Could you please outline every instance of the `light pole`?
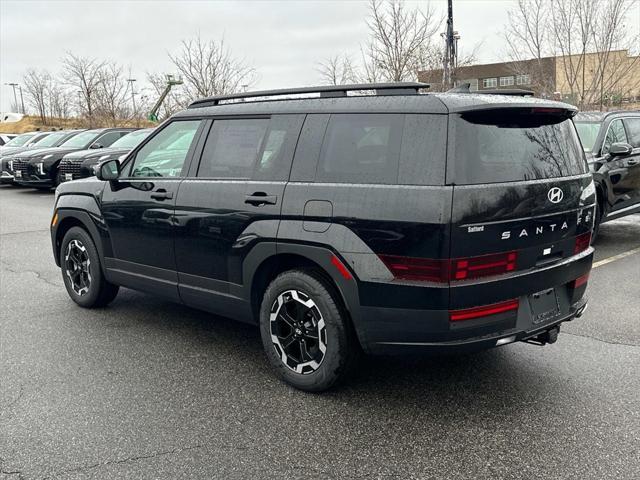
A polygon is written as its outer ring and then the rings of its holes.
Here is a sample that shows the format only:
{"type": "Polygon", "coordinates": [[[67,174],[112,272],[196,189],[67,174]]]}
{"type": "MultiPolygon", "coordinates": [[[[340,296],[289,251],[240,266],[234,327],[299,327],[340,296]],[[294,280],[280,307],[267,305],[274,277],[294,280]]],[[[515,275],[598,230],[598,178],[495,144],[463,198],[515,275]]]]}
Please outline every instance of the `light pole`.
{"type": "Polygon", "coordinates": [[[14,100],[14,105],[17,110],[18,107],[16,91],[16,87],[19,85],[16,83],[5,83],[5,85],[10,86],[13,88],[14,100]]]}
{"type": "Polygon", "coordinates": [[[133,84],[137,80],[133,78],[130,78],[126,80],[129,84],[131,89],[131,96],[133,108],[133,115],[136,119],[136,126],[139,126],[139,122],[138,117],[136,112],[135,97],[134,88],[133,84]]]}
{"type": "Polygon", "coordinates": [[[25,106],[24,104],[23,91],[21,87],[22,86],[17,87],[19,88],[20,94],[22,111],[23,115],[26,114],[25,106]]]}

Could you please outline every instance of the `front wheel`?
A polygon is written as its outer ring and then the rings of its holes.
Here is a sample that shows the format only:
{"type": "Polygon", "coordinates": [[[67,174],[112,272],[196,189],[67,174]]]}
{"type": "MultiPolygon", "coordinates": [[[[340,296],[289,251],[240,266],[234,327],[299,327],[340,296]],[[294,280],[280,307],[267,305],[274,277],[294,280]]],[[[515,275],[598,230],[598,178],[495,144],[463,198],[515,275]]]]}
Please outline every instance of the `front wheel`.
{"type": "Polygon", "coordinates": [[[321,275],[313,271],[292,270],[280,274],[268,287],[264,295],[260,311],[260,326],[263,345],[268,359],[278,376],[286,382],[298,389],[315,392],[326,390],[344,378],[353,364],[357,351],[346,313],[333,289],[321,275]]]}
{"type": "Polygon", "coordinates": [[[79,227],[72,227],[65,235],[62,242],[60,253],[60,261],[63,280],[67,291],[72,300],[79,305],[86,308],[91,308],[105,306],[116,298],[119,287],[108,282],[103,275],[97,250],[93,241],[87,232],[79,227]]]}

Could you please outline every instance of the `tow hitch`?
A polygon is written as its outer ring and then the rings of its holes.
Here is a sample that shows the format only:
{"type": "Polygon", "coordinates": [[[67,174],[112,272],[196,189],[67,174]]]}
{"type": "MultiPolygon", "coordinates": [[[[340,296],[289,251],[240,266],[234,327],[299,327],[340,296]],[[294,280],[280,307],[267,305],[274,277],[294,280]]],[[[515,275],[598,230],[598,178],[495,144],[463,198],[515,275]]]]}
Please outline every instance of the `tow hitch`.
{"type": "Polygon", "coordinates": [[[559,325],[544,331],[533,337],[528,338],[524,340],[524,342],[536,345],[543,346],[547,344],[554,344],[557,340],[560,329],[559,325]]]}

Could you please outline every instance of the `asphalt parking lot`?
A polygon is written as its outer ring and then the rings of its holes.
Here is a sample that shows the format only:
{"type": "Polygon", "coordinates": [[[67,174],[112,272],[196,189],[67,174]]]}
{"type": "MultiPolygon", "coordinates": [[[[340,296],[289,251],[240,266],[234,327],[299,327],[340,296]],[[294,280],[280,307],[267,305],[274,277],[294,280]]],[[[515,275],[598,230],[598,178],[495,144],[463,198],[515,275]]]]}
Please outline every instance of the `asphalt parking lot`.
{"type": "Polygon", "coordinates": [[[0,479],[177,478],[368,478],[514,478],[638,479],[640,464],[640,214],[603,225],[588,291],[590,306],[584,317],[564,326],[557,344],[543,347],[516,344],[468,356],[432,358],[368,358],[351,384],[321,395],[301,393],[273,378],[264,359],[258,329],[124,289],[110,308],[91,311],[80,309],[68,297],[52,257],[48,230],[54,194],[3,186],[0,190],[0,479]]]}

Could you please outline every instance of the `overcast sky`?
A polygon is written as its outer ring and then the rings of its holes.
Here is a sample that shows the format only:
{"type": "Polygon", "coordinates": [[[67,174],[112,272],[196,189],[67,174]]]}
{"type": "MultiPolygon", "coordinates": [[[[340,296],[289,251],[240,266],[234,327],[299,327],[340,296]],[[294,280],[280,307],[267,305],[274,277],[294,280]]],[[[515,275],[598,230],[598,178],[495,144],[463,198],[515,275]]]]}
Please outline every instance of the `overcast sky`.
{"type": "MultiPolygon", "coordinates": [[[[71,1],[65,0],[31,1],[0,0],[0,111],[7,111],[12,100],[12,90],[5,83],[20,82],[25,69],[32,67],[58,71],[65,51],[117,61],[131,68],[133,77],[143,81],[146,72],[172,72],[166,52],[175,52],[181,41],[200,31],[203,37],[217,39],[224,37],[234,53],[256,68],[259,76],[257,88],[274,88],[318,84],[317,62],[337,53],[358,51],[359,46],[366,38],[367,1],[193,1],[164,0],[148,1],[113,0],[109,1],[71,1]]],[[[468,50],[481,43],[477,58],[483,63],[501,60],[504,53],[502,34],[512,0],[454,0],[454,22],[462,37],[462,48],[468,50]]],[[[636,5],[630,20],[633,29],[640,29],[640,6],[636,5]]],[[[446,0],[431,0],[444,15],[446,0]]]]}

